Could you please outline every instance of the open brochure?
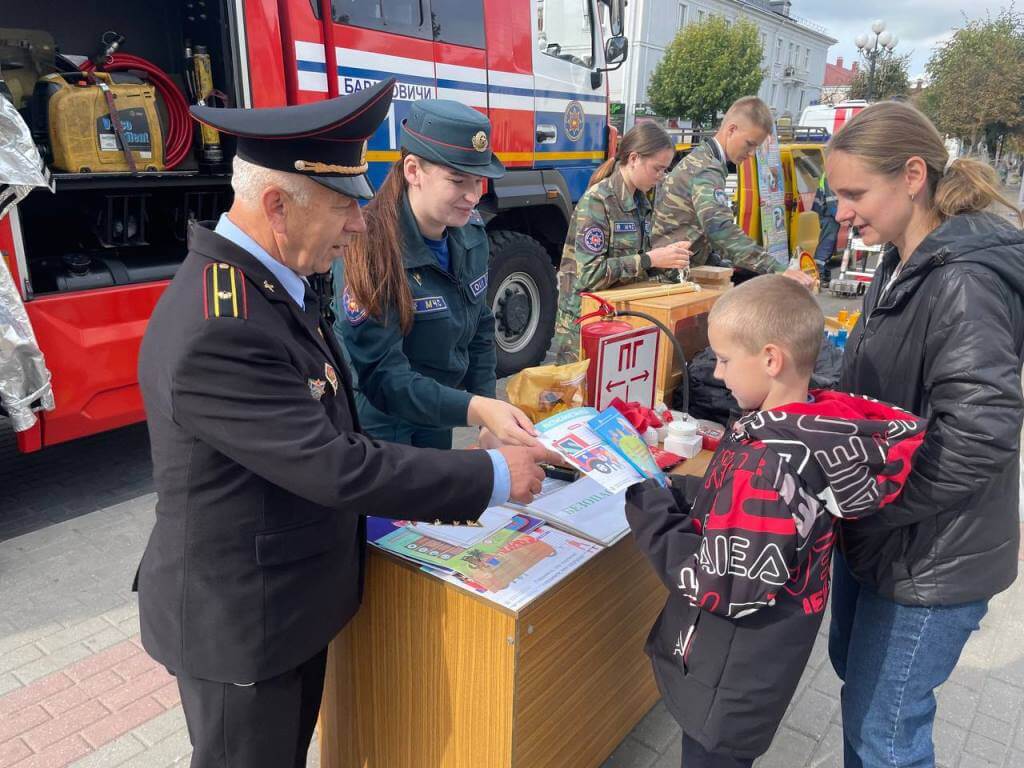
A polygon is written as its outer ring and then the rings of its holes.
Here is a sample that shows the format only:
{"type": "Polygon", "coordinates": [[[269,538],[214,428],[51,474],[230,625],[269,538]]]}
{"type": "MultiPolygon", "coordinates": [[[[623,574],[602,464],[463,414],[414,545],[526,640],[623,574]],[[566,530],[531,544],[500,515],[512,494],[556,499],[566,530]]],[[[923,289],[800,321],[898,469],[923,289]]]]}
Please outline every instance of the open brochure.
{"type": "Polygon", "coordinates": [[[666,485],[667,480],[650,455],[646,445],[631,424],[613,407],[600,413],[591,407],[580,407],[561,412],[535,425],[541,442],[564,457],[569,464],[595,480],[612,493],[617,493],[646,478],[653,478],[666,485]]]}
{"type": "Polygon", "coordinates": [[[630,530],[625,515],[625,490],[614,493],[590,477],[584,477],[553,492],[536,498],[525,507],[528,513],[544,520],[550,524],[576,535],[605,546],[611,546],[630,530]]]}

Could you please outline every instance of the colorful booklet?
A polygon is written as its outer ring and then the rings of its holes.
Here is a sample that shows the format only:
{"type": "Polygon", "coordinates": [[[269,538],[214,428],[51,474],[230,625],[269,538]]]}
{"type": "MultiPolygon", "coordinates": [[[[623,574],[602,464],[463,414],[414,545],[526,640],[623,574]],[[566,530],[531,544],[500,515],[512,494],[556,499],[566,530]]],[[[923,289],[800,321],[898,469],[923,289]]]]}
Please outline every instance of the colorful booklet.
{"type": "Polygon", "coordinates": [[[561,412],[535,425],[542,443],[563,456],[569,464],[595,480],[612,493],[617,493],[646,478],[653,478],[664,484],[668,481],[651,457],[646,445],[632,426],[616,409],[610,407],[600,414],[591,407],[582,407],[561,412]]]}
{"type": "Polygon", "coordinates": [[[645,478],[654,479],[664,485],[667,484],[664,474],[658,466],[647,445],[631,423],[615,408],[609,407],[590,420],[589,425],[592,431],[600,437],[607,444],[611,446],[645,478]]]}

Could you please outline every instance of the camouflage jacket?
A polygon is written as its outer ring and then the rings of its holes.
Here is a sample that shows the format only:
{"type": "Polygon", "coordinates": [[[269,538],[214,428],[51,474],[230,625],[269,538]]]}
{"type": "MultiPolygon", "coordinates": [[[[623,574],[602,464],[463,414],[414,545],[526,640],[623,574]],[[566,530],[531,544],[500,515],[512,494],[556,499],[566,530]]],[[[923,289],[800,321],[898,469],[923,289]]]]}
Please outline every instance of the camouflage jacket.
{"type": "Polygon", "coordinates": [[[554,343],[560,363],[577,359],[579,328],[574,324],[580,313],[580,292],[602,290],[615,286],[662,277],[666,271],[651,268],[646,252],[650,247],[650,225],[652,209],[646,196],[638,192],[629,194],[620,171],[616,168],[612,174],[586,191],[577,204],[563,250],[558,277],[559,300],[554,343]]]}
{"type": "Polygon", "coordinates": [[[714,142],[708,141],[697,147],[677,164],[661,186],[656,201],[650,244],[655,248],[679,241],[691,241],[691,265],[698,266],[706,264],[712,251],[737,266],[759,273],[776,271],[775,261],[736,224],[725,189],[727,165],[714,142]]]}

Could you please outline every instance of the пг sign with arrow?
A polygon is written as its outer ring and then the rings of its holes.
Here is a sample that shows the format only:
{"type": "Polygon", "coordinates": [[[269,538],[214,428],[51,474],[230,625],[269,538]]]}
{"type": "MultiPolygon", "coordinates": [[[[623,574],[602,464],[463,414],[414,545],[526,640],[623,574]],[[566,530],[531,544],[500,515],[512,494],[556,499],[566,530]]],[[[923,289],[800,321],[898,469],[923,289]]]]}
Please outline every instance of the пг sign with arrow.
{"type": "Polygon", "coordinates": [[[593,400],[598,411],[603,410],[617,397],[626,402],[636,402],[649,408],[654,406],[656,362],[660,330],[656,327],[648,326],[605,337],[599,341],[596,359],[596,389],[593,400]]]}

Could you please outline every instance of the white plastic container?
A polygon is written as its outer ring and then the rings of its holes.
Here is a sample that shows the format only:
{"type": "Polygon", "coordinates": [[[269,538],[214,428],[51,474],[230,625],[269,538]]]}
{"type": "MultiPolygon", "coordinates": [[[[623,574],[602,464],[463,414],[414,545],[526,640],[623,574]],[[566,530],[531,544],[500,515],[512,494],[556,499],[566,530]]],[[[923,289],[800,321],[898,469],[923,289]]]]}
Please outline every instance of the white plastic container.
{"type": "Polygon", "coordinates": [[[664,450],[688,459],[697,456],[703,448],[703,437],[698,434],[698,425],[696,421],[687,419],[669,422],[667,426],[668,435],[664,442],[664,450]]]}
{"type": "Polygon", "coordinates": [[[698,429],[698,422],[688,419],[673,420],[667,424],[668,437],[678,437],[683,438],[697,435],[698,429]]]}
{"type": "Polygon", "coordinates": [[[650,446],[656,446],[660,442],[659,431],[652,427],[648,427],[643,434],[642,437],[645,443],[650,446]]]}

